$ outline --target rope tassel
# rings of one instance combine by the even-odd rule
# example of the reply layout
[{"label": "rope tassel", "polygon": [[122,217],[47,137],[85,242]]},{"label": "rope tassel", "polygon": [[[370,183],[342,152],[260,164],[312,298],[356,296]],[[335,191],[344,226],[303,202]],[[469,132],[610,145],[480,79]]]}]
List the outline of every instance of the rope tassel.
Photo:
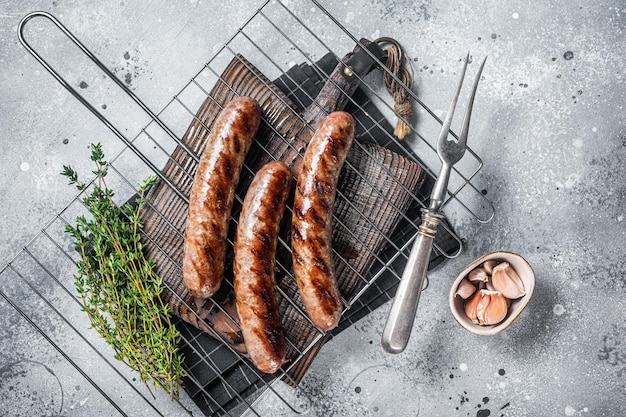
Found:
[{"label": "rope tassel", "polygon": [[409,59],[400,44],[392,38],[383,37],[376,40],[377,43],[389,43],[390,45],[385,50],[387,54],[386,65],[389,71],[383,71],[383,80],[385,87],[393,98],[394,102],[394,110],[398,116],[398,119],[394,131],[394,135],[401,140],[412,131],[410,125],[412,118],[412,104],[410,100],[409,91],[413,88],[414,76],[413,68]]}]

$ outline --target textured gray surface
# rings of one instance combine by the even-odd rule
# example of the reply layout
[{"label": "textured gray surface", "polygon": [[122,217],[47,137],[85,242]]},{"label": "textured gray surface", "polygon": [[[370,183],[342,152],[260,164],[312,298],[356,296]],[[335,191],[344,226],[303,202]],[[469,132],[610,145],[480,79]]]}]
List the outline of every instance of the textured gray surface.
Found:
[{"label": "textured gray surface", "polygon": [[[375,0],[322,3],[357,37],[391,36],[401,41],[416,66],[416,92],[441,115],[447,107],[462,56],[470,49],[474,58],[489,56],[476,101],[469,142],[486,164],[474,183],[495,204],[496,218],[482,225],[461,209],[446,213],[466,243],[466,251],[431,274],[429,287],[423,295],[410,344],[404,354],[393,356],[382,352],[379,341],[389,305],[384,306],[327,344],[303,381],[303,389],[311,393],[310,399],[292,398],[309,410],[307,415],[469,416],[621,416],[626,414],[625,232],[626,84],[626,8],[622,0],[468,2]],[[254,10],[259,2],[151,2],[5,1],[0,4],[0,88],[1,192],[0,255],[3,265],[75,195],[58,173],[64,163],[88,170],[88,143],[102,140],[111,155],[123,147],[37,64],[18,43],[15,30],[20,19],[31,10],[46,10],[55,14],[152,108],[160,109]],[[0,414],[11,416],[36,415],[114,415],[118,413],[4,299],[0,299]],[[485,339],[465,332],[454,322],[447,308],[448,286],[458,271],[478,256],[496,249],[522,253],[535,269],[538,284],[529,307],[507,332]],[[117,380],[100,358],[92,359],[88,350],[75,352],[75,360],[104,386],[113,386],[108,393],[129,416],[158,414],[125,386],[116,386]],[[49,322],[42,301],[18,285],[19,279],[11,269],[1,275],[0,287],[55,338],[64,333],[63,324]],[[70,80],[101,105],[107,104],[114,89],[105,85],[95,90],[100,75],[86,73],[86,64],[63,48],[58,61],[69,63]],[[288,408],[267,395],[258,406],[269,415],[292,415]],[[179,404],[160,397],[153,403],[164,415],[185,415]],[[145,124],[145,118],[131,114],[123,118],[130,133]],[[288,2],[294,9],[311,7],[310,3]],[[314,27],[322,21],[313,13],[307,24]],[[62,340],[65,348],[82,345],[71,340]],[[49,288],[44,281],[36,286],[43,292]],[[59,58],[48,45],[43,50]],[[81,314],[68,307],[66,314]]]}]

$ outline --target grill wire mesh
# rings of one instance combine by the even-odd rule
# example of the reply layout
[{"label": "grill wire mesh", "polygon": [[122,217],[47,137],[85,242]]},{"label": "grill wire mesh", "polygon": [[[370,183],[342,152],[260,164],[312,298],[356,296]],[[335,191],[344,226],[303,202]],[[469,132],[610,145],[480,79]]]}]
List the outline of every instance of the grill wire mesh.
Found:
[{"label": "grill wire mesh", "polygon": [[[324,33],[315,33],[285,3],[268,1],[260,7],[159,112],[153,112],[120,81],[113,80],[149,117],[149,121],[136,136],[129,138],[80,94],[23,40],[24,44],[60,82],[110,129],[124,144],[122,151],[109,160],[109,185],[116,190],[121,204],[137,193],[136,185],[149,174],[162,175],[160,171],[176,148],[181,146],[180,138],[226,67],[240,53],[270,79],[300,108],[292,110],[296,113],[309,106],[339,59],[360,42],[317,2],[311,2],[317,17],[324,20]],[[0,270],[0,295],[27,324],[32,326],[57,355],[69,364],[68,378],[87,380],[98,398],[123,415],[146,414],[163,415],[155,401],[129,370],[112,359],[109,349],[101,340],[95,340],[72,284],[78,256],[69,237],[64,232],[65,225],[87,212],[78,194],[43,227],[39,233]],[[362,80],[361,86],[351,99],[347,108],[357,119],[357,142],[374,141],[419,163],[425,170],[425,180],[420,192],[411,196],[411,208],[400,214],[399,226],[386,238],[385,249],[372,255],[374,259],[366,273],[360,275],[361,285],[345,302],[346,306],[341,324],[332,334],[337,334],[385,302],[392,298],[419,222],[418,209],[425,205],[439,165],[433,143],[442,122],[411,91],[419,118],[412,136],[402,144],[393,135],[389,121],[395,118],[390,98],[382,88],[380,71],[375,71]],[[187,393],[206,415],[260,415],[256,410],[256,401],[272,398],[297,412],[306,410],[307,394],[300,389],[288,365],[275,377],[261,374],[244,358],[230,347],[179,319],[177,326],[182,334],[181,348],[186,358],[184,366],[188,376],[184,382]],[[480,158],[469,148],[462,163],[452,175],[446,205],[466,210],[481,222],[490,221],[494,208],[470,182],[483,166]],[[448,224],[444,224],[435,247],[433,266],[447,258],[456,256],[461,249],[461,240]],[[291,363],[314,357],[322,342],[332,336],[319,333],[303,347],[294,340],[287,341],[295,352]],[[116,78],[100,61],[69,32],[64,33],[110,77]],[[74,354],[76,344],[86,345],[92,354],[88,359]],[[22,304],[15,295],[25,291],[38,301]],[[121,404],[120,398],[135,394],[140,400],[133,405]],[[103,367],[111,368],[110,376],[104,376],[97,371]],[[293,388],[284,390],[284,381]],[[63,332],[50,330],[61,327]],[[283,291],[281,297],[290,298]]]}]

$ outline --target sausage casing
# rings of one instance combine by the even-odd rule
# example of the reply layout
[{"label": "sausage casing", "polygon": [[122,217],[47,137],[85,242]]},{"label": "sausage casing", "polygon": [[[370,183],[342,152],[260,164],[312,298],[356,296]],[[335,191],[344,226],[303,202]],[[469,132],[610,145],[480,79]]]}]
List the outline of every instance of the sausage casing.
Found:
[{"label": "sausage casing", "polygon": [[291,236],[293,267],[294,273],[306,312],[313,323],[322,330],[330,330],[337,326],[342,310],[341,299],[335,275],[332,252],[332,216],[339,174],[355,137],[355,122],[351,115],[345,112],[339,111],[328,114],[312,137],[303,158],[301,170],[298,177],[294,200]]},{"label": "sausage casing", "polygon": [[190,293],[196,297],[204,299],[211,297],[219,288],[223,277],[228,228],[235,192],[246,155],[260,124],[261,112],[259,104],[252,98],[241,96],[230,101],[218,115],[208,139],[206,147],[201,156],[197,171],[192,185],[185,233],[183,267],[183,281]]},{"label": "sausage casing", "polygon": [[270,162],[262,167],[255,176],[246,194],[240,216],[235,238],[234,275],[234,285],[236,302],[242,333],[248,354],[256,367],[263,372],[274,373],[285,361],[285,342],[278,305],[278,300],[275,277],[275,255],[280,225],[290,188],[292,174],[287,165],[281,162]]}]

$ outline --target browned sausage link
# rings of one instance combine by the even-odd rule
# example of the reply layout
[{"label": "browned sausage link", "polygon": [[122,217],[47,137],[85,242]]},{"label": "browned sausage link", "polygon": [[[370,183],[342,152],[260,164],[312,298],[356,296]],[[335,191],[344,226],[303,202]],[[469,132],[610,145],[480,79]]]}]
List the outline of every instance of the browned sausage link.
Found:
[{"label": "browned sausage link", "polygon": [[344,112],[333,112],[325,118],[308,145],[297,182],[292,221],[292,247],[294,272],[307,315],[318,328],[325,330],[333,329],[338,323],[342,309],[340,295],[334,271],[332,252],[332,215],[339,174],[355,135],[355,124],[352,116]]},{"label": "browned sausage link", "polygon": [[290,189],[291,173],[287,165],[281,162],[270,162],[260,169],[253,180],[246,194],[240,216],[235,239],[234,278],[235,297],[242,332],[247,351],[254,365],[263,372],[274,373],[285,361],[285,340],[281,324],[275,278],[275,255],[280,224]]},{"label": "browned sausage link", "polygon": [[184,245],[183,280],[190,293],[199,298],[210,298],[219,288],[223,276],[229,219],[240,174],[246,154],[258,129],[261,118],[261,109],[256,101],[248,97],[237,97],[228,103],[218,116],[210,133],[206,147],[202,154],[192,187],[189,203]]}]

